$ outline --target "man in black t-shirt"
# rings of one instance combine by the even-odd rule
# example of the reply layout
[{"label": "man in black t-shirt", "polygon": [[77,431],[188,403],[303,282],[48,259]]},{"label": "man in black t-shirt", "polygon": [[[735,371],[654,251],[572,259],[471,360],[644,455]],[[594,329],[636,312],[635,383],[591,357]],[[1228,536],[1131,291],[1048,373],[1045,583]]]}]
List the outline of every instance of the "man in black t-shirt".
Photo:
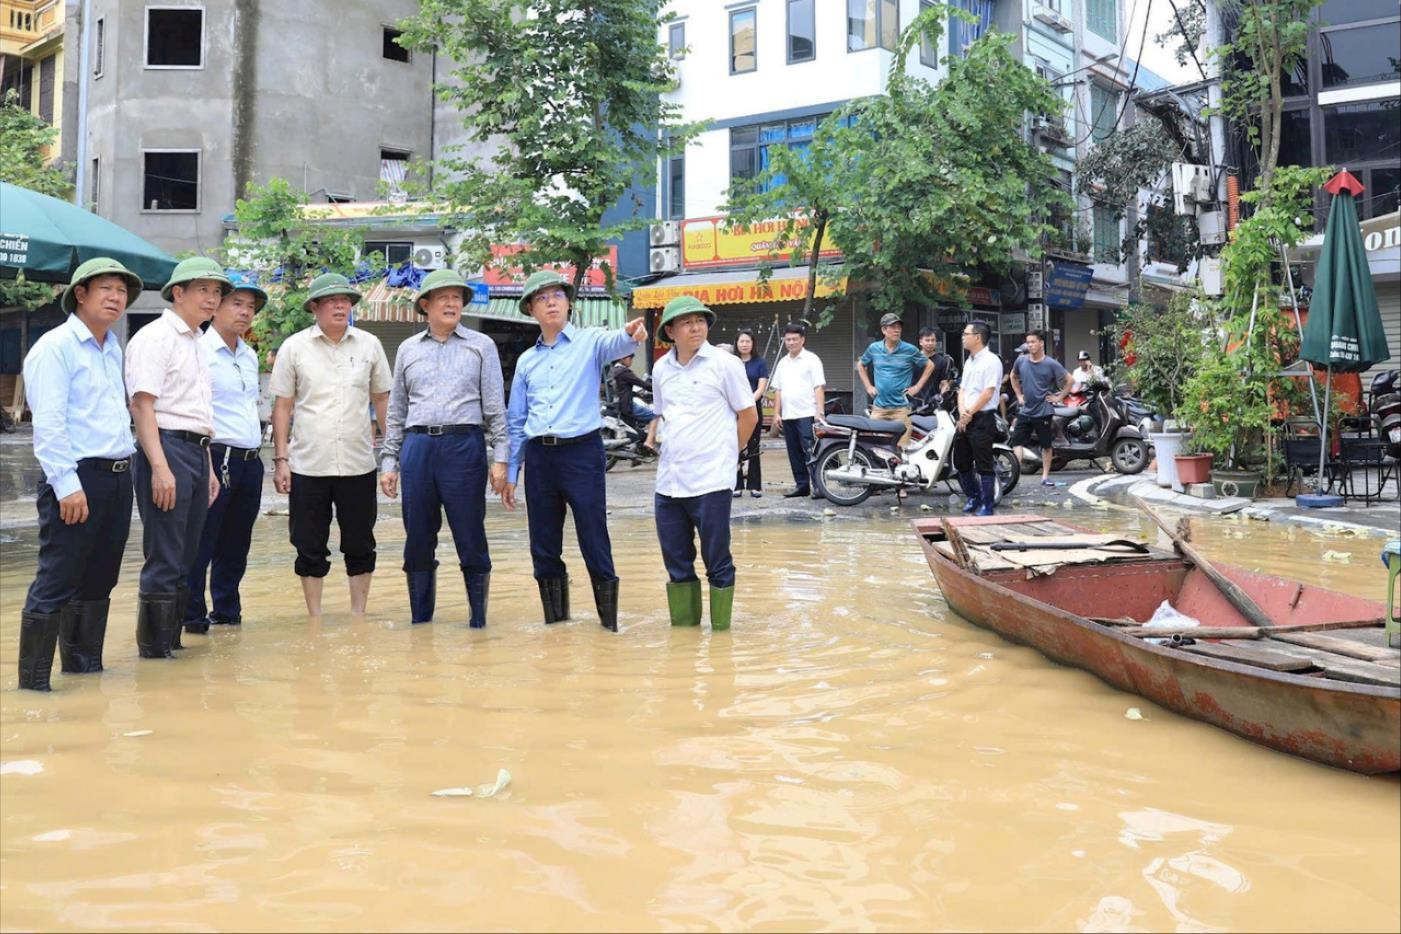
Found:
[{"label": "man in black t-shirt", "polygon": [[936,402],[958,377],[959,373],[953,358],[937,349],[938,333],[934,328],[926,326],[919,330],[919,347],[924,356],[932,362],[935,368],[934,372],[919,395],[915,397],[917,409],[924,407],[932,402]]}]

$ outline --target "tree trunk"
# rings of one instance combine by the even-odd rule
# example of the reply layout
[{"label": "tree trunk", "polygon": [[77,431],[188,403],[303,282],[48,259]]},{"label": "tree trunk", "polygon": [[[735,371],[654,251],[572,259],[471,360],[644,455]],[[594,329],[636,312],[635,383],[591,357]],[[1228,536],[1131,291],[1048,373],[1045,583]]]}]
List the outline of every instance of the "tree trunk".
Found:
[{"label": "tree trunk", "polygon": [[808,286],[804,304],[803,316],[804,320],[811,321],[811,317],[818,276],[818,260],[828,218],[827,211],[818,211],[814,213],[813,237],[809,257]]}]

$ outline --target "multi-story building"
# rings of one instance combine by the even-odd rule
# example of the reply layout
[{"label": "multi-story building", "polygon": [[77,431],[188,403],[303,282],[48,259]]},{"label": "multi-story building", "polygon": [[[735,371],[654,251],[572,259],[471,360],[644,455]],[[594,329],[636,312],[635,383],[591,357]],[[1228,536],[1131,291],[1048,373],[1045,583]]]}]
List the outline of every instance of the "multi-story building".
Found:
[{"label": "multi-story building", "polygon": [[0,0],[0,100],[14,91],[20,104],[47,123],[60,131],[48,148],[46,155],[50,160],[71,160],[72,139],[63,135],[77,106],[74,85],[76,66],[65,54],[65,39],[69,9],[62,0]]}]

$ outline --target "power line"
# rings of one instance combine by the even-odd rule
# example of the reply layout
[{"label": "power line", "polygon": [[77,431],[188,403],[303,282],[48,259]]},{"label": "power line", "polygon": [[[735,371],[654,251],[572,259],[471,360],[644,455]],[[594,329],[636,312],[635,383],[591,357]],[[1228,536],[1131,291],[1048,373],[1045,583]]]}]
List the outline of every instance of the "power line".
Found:
[{"label": "power line", "polygon": [[1207,74],[1196,54],[1195,47],[1191,41],[1174,0],[1167,0],[1172,10],[1184,43],[1192,59],[1204,80],[1208,78]]}]

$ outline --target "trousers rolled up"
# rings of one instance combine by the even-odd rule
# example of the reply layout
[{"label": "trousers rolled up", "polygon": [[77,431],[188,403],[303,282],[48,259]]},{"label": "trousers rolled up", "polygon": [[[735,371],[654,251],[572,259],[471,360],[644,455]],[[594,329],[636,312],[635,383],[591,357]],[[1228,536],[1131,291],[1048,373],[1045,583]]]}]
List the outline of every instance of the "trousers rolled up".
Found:
[{"label": "trousers rolled up", "polygon": [[89,513],[86,521],[69,525],[62,521],[57,494],[47,482],[40,481],[36,503],[39,523],[39,550],[35,577],[28,590],[24,610],[29,613],[48,614],[56,613],[73,600],[92,601],[108,599],[119,578],[121,563],[129,535],[133,496],[132,476],[126,459],[127,469],[113,473],[111,461],[87,459],[78,463],[78,477],[87,500]]},{"label": "trousers rolled up", "polygon": [[677,497],[655,494],[654,505],[656,529],[664,563],[670,582],[679,583],[699,580],[694,567],[697,554],[697,537],[710,586],[718,588],[733,587],[735,580],[735,568],[732,557],[730,524],[732,495],[727,489],[690,497]]},{"label": "trousers rolled up", "polygon": [[[231,457],[227,461],[227,483],[221,469],[219,496],[208,510],[193,566],[188,577],[189,598],[184,621],[199,621],[207,616],[214,621],[227,623],[241,621],[241,602],[239,587],[246,570],[253,528],[260,510],[265,470],[263,462],[257,458],[247,460]],[[217,469],[225,466],[226,446],[215,444],[210,450]],[[208,580],[210,603],[205,600],[206,576]]]},{"label": "trousers rolled up", "polygon": [[333,513],[340,532],[339,549],[343,556],[347,576],[357,576],[374,572],[376,563],[376,544],[374,529],[377,516],[377,472],[372,470],[364,474],[347,476],[315,476],[292,473],[289,501],[289,538],[297,553],[294,569],[297,576],[324,578],[330,571],[329,533]]},{"label": "trousers rolled up", "polygon": [[536,439],[529,440],[524,447],[525,491],[530,546],[534,576],[538,579],[563,578],[567,572],[562,558],[563,532],[566,510],[573,515],[579,546],[591,579],[597,583],[616,580],[606,517],[605,459],[601,438],[594,434],[573,443],[549,446]]},{"label": "trousers rolled up", "polygon": [[406,433],[400,455],[400,487],[403,505],[402,516],[406,534],[403,570],[410,573],[434,570],[438,564],[435,553],[444,515],[447,519],[462,571],[471,574],[485,574],[492,570],[485,530],[485,492],[488,469],[485,439],[481,430],[438,435]]},{"label": "trousers rolled up", "polygon": [[151,486],[152,467],[143,450],[138,449],[134,457],[135,500],[143,525],[143,554],[145,559],[140,578],[140,592],[144,594],[175,594],[178,587],[185,584],[196,559],[204,522],[208,511],[208,451],[201,445],[163,434],[159,439],[169,468],[175,479],[176,493],[174,508],[164,511],[154,504]]},{"label": "trousers rolled up", "polygon": [[813,432],[814,417],[783,419],[782,425],[790,466],[796,486],[801,490],[812,490],[811,466],[810,461],[812,455],[814,439]]}]

